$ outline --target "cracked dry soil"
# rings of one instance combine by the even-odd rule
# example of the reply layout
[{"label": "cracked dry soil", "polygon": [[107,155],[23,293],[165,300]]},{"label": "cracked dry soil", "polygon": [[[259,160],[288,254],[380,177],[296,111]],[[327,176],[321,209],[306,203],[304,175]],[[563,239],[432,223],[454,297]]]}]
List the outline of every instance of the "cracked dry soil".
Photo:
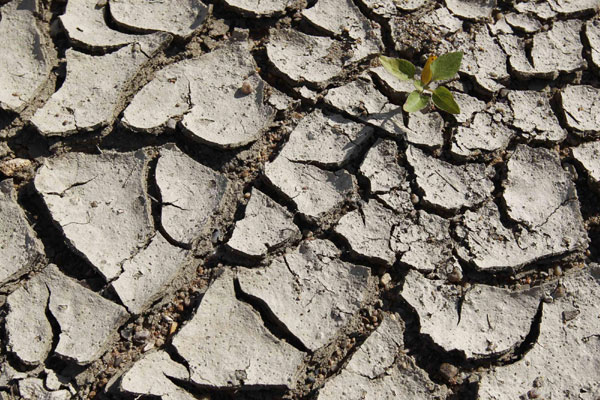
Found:
[{"label": "cracked dry soil", "polygon": [[[598,400],[600,396],[600,205],[600,0],[0,0],[0,399],[294,399],[298,400],[359,399],[495,399]],[[453,116],[430,109],[407,115],[400,108],[412,88],[387,73],[378,63],[378,54],[403,57],[421,66],[429,54],[462,50],[465,55],[457,78],[447,83],[463,112]]]}]

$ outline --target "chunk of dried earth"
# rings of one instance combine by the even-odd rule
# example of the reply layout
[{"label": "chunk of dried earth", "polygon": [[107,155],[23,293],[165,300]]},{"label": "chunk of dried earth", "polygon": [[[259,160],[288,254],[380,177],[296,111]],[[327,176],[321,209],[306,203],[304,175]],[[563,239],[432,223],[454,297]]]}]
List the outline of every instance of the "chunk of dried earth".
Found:
[{"label": "chunk of dried earth", "polygon": [[305,346],[313,351],[329,343],[340,329],[344,327],[357,313],[363,304],[367,293],[370,273],[368,268],[344,262],[339,259],[339,251],[331,242],[323,240],[316,240],[303,243],[298,249],[275,260],[265,269],[239,269],[237,276],[242,292],[261,300],[280,323]]},{"label": "chunk of dried earth", "polygon": [[133,256],[148,243],[154,231],[150,208],[150,200],[146,192],[147,180],[147,166],[150,160],[149,155],[141,150],[134,153],[119,153],[106,151],[99,155],[79,153],[69,153],[58,157],[47,159],[39,170],[34,182],[35,188],[42,197],[53,219],[62,231],[68,244],[88,261],[108,281],[120,275],[122,263]]},{"label": "chunk of dried earth", "polygon": [[253,189],[252,194],[245,210],[244,218],[236,223],[231,239],[227,242],[227,246],[235,252],[250,257],[263,257],[270,251],[301,238],[300,229],[293,223],[293,215],[283,207],[257,189]]},{"label": "chunk of dried earth", "polygon": [[38,265],[43,260],[44,254],[43,246],[28,222],[25,214],[17,202],[17,194],[11,179],[0,181],[0,217],[3,221],[0,225],[0,286],[6,282],[15,278]]},{"label": "chunk of dried earth", "polygon": [[0,108],[11,111],[19,112],[25,108],[28,104],[38,93],[44,83],[48,79],[52,66],[52,46],[39,28],[37,19],[34,14],[37,7],[37,1],[23,0],[15,0],[0,7],[1,18],[0,23],[0,36],[2,40],[0,44]]},{"label": "chunk of dried earth", "polygon": [[172,239],[186,246],[190,246],[193,241],[211,228],[210,222],[217,210],[221,207],[230,182],[224,175],[209,168],[192,159],[175,146],[166,146],[161,149],[156,169],[155,178],[163,204],[161,211],[161,223],[167,235]]},{"label": "chunk of dried earth", "polygon": [[414,271],[408,271],[401,295],[416,311],[420,319],[421,334],[425,334],[447,351],[458,350],[470,358],[488,357],[505,353],[523,341],[530,331],[541,300],[541,292],[538,288],[527,291],[515,292],[505,289],[479,284],[473,285],[463,296],[459,287],[445,284],[441,281],[431,280]]},{"label": "chunk of dried earth", "polygon": [[571,149],[573,156],[582,166],[586,172],[591,183],[597,188],[599,187],[600,183],[600,142],[588,142]]},{"label": "chunk of dried earth", "polygon": [[31,121],[42,134],[48,136],[67,136],[82,131],[91,131],[107,125],[113,122],[119,112],[126,89],[130,81],[149,60],[155,54],[170,41],[170,36],[162,34],[156,34],[145,37],[143,42],[128,45],[114,52],[100,56],[93,56],[70,49],[66,51],[67,67],[67,75],[63,84],[57,92],[53,94],[43,107],[37,110]]},{"label": "chunk of dried earth", "polygon": [[[256,72],[256,64],[245,42],[232,42],[218,49],[194,59],[185,60],[168,66],[157,73],[154,79],[147,84],[134,98],[125,111],[122,122],[127,127],[134,130],[161,133],[172,119],[183,117],[180,124],[185,134],[198,141],[220,148],[239,147],[255,141],[271,122],[275,111],[265,102],[264,93],[267,85]],[[245,84],[252,90],[246,94],[242,89]],[[231,68],[222,68],[226,64]]]},{"label": "chunk of dried earth", "polygon": [[596,134],[600,131],[600,90],[591,86],[585,85],[579,85],[575,86],[568,86],[560,92],[560,97],[566,123],[571,128],[581,135]]},{"label": "chunk of dried earth", "polygon": [[409,398],[417,400],[423,400],[435,398],[445,398],[448,392],[445,386],[438,385],[432,382],[425,371],[418,367],[412,357],[405,354],[404,344],[402,339],[404,335],[404,324],[387,314],[380,325],[357,350],[351,357],[348,363],[339,374],[330,379],[319,391],[317,399],[322,400],[332,400],[342,398],[351,400],[368,399]]},{"label": "chunk of dried earth", "polygon": [[478,205],[491,195],[494,187],[490,178],[491,170],[483,164],[469,164],[456,166],[429,156],[415,147],[409,146],[406,153],[408,161],[416,173],[416,182],[423,194],[422,200],[428,205],[451,212],[455,212],[463,208],[469,208]]},{"label": "chunk of dried earth", "polygon": [[497,4],[496,0],[446,0],[446,5],[452,13],[460,17],[470,19],[478,19],[489,18]]},{"label": "chunk of dried earth", "polygon": [[267,387],[290,388],[294,386],[298,368],[305,354],[289,344],[277,338],[266,329],[259,313],[248,304],[237,299],[234,289],[234,273],[226,269],[210,286],[194,316],[173,338],[173,345],[180,356],[186,360],[190,373],[190,379],[193,384],[215,387],[250,387],[258,385]]},{"label": "chunk of dried earth", "polygon": [[561,126],[551,107],[548,97],[545,93],[533,91],[512,91],[507,95],[514,114],[514,119],[512,124],[523,132],[526,138],[530,138],[537,142],[545,142],[558,143],[566,139],[567,133]]},{"label": "chunk of dried earth", "polygon": [[[534,390],[539,398],[561,398],[565,399],[586,398],[592,399],[600,393],[600,384],[597,378],[596,369],[600,364],[600,341],[597,328],[598,313],[595,305],[600,301],[600,268],[595,264],[584,270],[564,278],[561,285],[564,296],[556,296],[552,303],[544,304],[539,335],[532,349],[519,362],[494,369],[483,376],[479,386],[479,398],[498,400],[508,398],[519,398]],[[577,360],[576,363],[565,362],[565,360]]]},{"label": "chunk of dried earth", "polygon": [[254,17],[269,17],[283,14],[287,8],[291,5],[292,1],[290,0],[224,0],[224,3],[230,8],[243,15]]},{"label": "chunk of dried earth", "polygon": [[273,186],[295,204],[299,212],[312,219],[317,219],[332,211],[354,195],[356,183],[354,177],[345,170],[330,171],[311,165],[289,161],[285,157],[281,156],[274,161],[269,163],[265,167],[265,177]]},{"label": "chunk of dried earth", "polygon": [[144,32],[153,31],[162,31],[167,32],[179,37],[186,38],[201,28],[208,15],[208,7],[198,0],[171,0],[151,2],[140,0],[110,0],[109,7],[110,13],[112,18],[118,25],[133,31],[140,31]]}]

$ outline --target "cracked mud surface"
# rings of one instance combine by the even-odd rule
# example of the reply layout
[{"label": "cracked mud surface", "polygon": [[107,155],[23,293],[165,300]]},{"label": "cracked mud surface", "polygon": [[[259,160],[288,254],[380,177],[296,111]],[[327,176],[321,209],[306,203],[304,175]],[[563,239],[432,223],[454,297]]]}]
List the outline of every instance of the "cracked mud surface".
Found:
[{"label": "cracked mud surface", "polygon": [[[600,206],[600,0],[587,0],[0,0],[0,399],[296,399],[495,399],[600,399]],[[429,54],[462,50],[465,54],[458,76],[447,83],[463,112],[452,116],[431,108],[409,115],[400,108],[412,88],[380,67],[377,55],[404,57],[421,66]]]}]

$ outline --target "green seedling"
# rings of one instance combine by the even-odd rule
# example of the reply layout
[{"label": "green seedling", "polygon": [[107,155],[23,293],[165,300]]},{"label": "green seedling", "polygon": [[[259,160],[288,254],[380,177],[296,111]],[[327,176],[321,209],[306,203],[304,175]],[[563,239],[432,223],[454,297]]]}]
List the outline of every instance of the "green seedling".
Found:
[{"label": "green seedling", "polygon": [[451,52],[438,57],[434,56],[429,57],[421,73],[420,79],[413,79],[416,72],[416,68],[409,60],[381,56],[380,61],[386,70],[401,80],[408,80],[412,81],[416,89],[411,92],[403,106],[404,111],[409,112],[416,112],[426,107],[432,98],[435,106],[442,110],[452,114],[460,114],[460,109],[452,94],[446,87],[438,85],[434,90],[430,89],[430,85],[434,82],[453,78],[458,71],[463,57],[463,52]]}]

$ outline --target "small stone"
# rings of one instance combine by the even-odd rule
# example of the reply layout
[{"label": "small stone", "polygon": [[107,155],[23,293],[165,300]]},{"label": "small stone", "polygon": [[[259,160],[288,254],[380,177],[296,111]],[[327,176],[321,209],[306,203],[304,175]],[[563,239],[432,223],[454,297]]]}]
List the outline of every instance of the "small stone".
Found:
[{"label": "small stone", "polygon": [[442,363],[439,368],[441,374],[447,382],[452,383],[456,382],[456,375],[457,377],[459,371],[457,367],[451,364],[447,363]]},{"label": "small stone", "polygon": [[383,287],[387,287],[391,281],[392,279],[390,274],[388,273],[383,274],[380,279],[380,283]]}]

